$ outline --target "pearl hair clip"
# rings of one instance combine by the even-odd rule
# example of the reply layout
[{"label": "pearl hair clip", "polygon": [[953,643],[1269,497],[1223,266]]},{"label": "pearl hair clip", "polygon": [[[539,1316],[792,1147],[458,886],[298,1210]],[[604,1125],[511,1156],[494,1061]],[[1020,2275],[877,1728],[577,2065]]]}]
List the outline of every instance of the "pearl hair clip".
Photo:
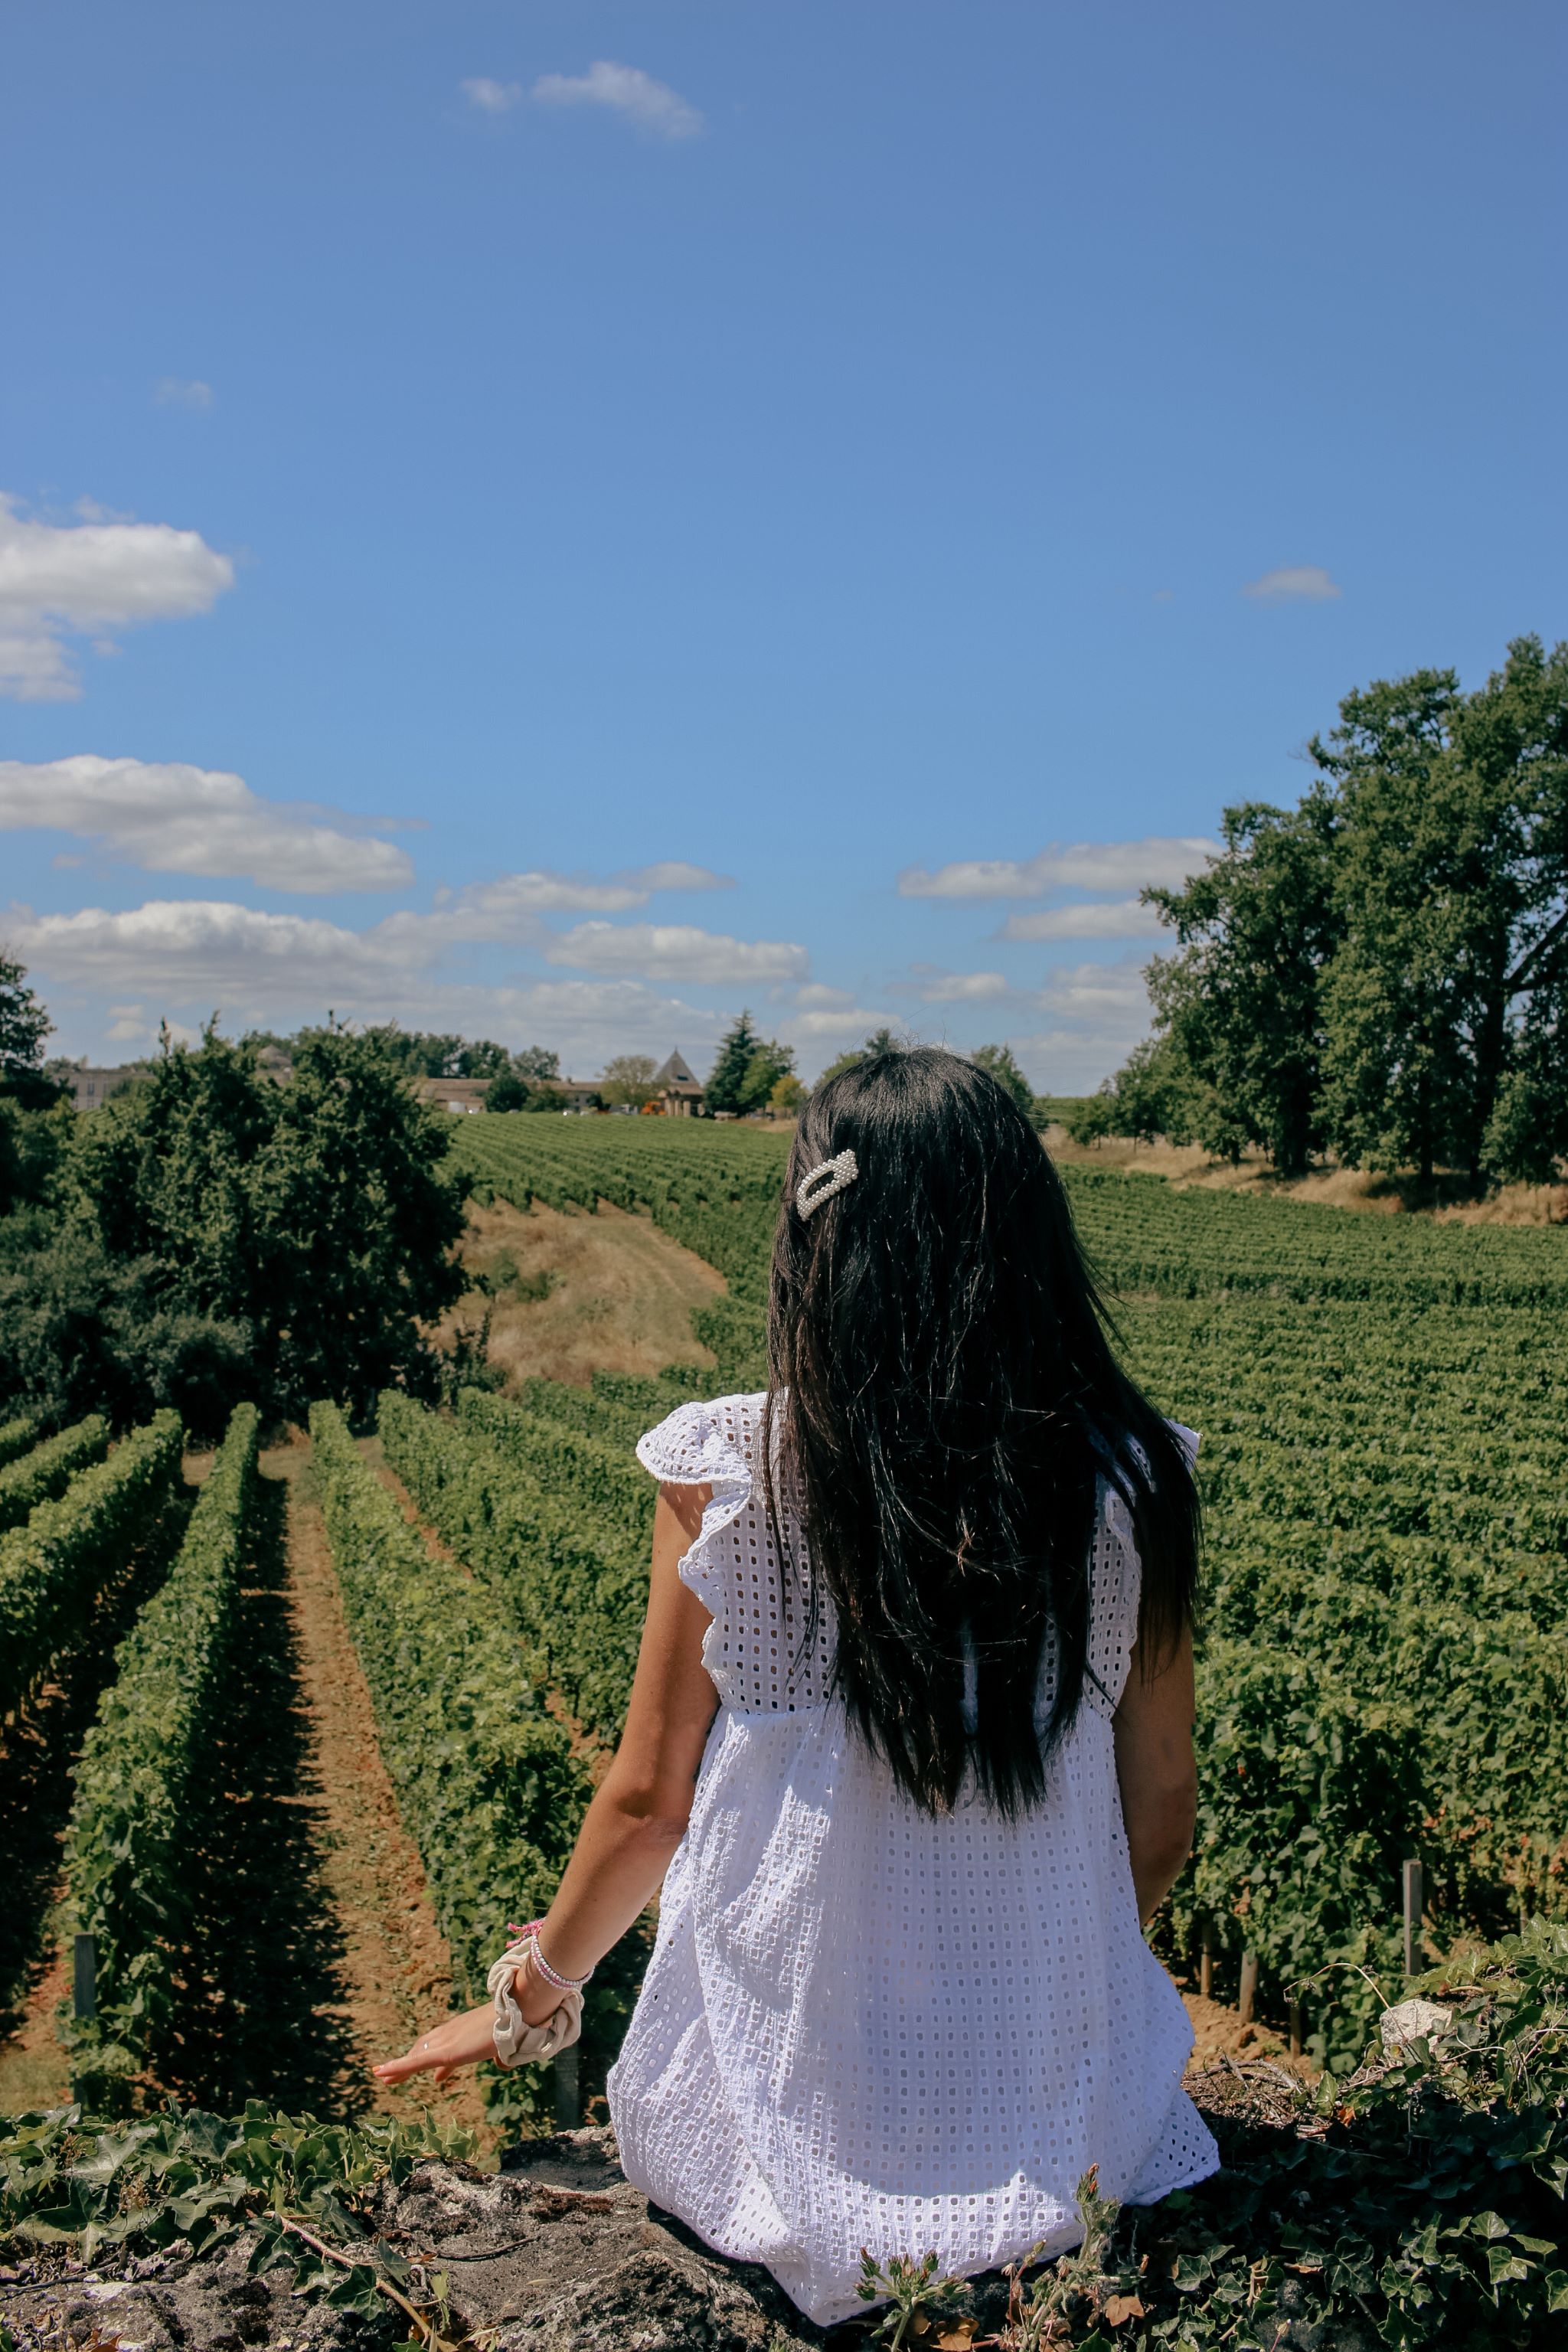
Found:
[{"label": "pearl hair clip", "polygon": [[802,1220],[808,1219],[816,1209],[856,1181],[859,1172],[855,1152],[847,1149],[834,1158],[822,1162],[809,1171],[797,1189],[795,1204]]}]

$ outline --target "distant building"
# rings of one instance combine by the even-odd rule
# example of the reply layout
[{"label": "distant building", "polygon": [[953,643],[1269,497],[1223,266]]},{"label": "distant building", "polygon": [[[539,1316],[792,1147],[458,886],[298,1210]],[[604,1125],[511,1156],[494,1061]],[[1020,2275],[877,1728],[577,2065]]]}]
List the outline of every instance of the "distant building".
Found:
[{"label": "distant building", "polygon": [[454,1113],[483,1113],[489,1079],[423,1077],[416,1081],[416,1089],[420,1099]]},{"label": "distant building", "polygon": [[672,1053],[655,1076],[654,1083],[662,1109],[667,1116],[696,1116],[701,1113],[704,1097],[703,1087],[678,1051]]},{"label": "distant building", "polygon": [[83,1063],[73,1067],[68,1075],[61,1074],[71,1093],[75,1108],[79,1110],[94,1109],[143,1073],[140,1066],[98,1066]]}]

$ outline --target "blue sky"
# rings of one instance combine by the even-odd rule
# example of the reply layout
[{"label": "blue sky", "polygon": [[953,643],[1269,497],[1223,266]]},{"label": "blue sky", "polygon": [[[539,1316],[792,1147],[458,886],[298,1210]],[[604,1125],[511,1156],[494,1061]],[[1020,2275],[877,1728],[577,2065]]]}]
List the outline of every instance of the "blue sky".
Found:
[{"label": "blue sky", "polygon": [[55,1],[0,12],[0,103],[12,202],[0,261],[8,352],[0,388],[0,933],[31,967],[67,1052],[118,1060],[146,1048],[160,1018],[290,1026],[327,1010],[554,1045],[584,1076],[615,1052],[682,1050],[700,1068],[740,1005],[796,1045],[806,1075],[881,1018],[961,1045],[1008,1038],[1039,1087],[1078,1090],[1112,1068],[1145,1026],[1143,884],[1191,869],[1227,800],[1298,794],[1300,746],[1353,683],[1431,663],[1478,682],[1518,632],[1564,635],[1562,96],[1568,23],[1557,5],[1005,0],[653,0],[530,6],[483,0]]}]

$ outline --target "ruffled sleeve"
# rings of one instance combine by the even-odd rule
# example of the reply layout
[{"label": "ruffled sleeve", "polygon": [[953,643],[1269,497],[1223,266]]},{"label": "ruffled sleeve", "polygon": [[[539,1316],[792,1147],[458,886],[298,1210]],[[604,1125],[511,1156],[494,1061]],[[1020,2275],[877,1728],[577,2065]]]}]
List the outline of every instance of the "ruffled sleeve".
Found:
[{"label": "ruffled sleeve", "polygon": [[725,1398],[712,1402],[693,1402],[682,1404],[637,1443],[637,1460],[661,1484],[710,1486],[712,1491],[704,1509],[700,1533],[678,1566],[681,1580],[699,1596],[712,1616],[720,1616],[723,1580],[717,1539],[737,1519],[752,1497],[753,1475],[742,1444],[742,1426],[737,1408],[742,1401]]}]

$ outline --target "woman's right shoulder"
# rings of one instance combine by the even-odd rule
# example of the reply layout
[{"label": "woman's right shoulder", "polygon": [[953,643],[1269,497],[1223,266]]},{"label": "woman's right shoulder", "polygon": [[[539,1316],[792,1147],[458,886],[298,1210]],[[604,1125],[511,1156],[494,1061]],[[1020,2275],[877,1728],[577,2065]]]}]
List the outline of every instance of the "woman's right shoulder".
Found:
[{"label": "woman's right shoulder", "polygon": [[762,1421],[767,1392],[737,1392],[709,1400],[694,1399],[682,1402],[638,1440],[636,1450],[638,1463],[663,1484],[714,1485],[752,1478],[753,1443]]}]

